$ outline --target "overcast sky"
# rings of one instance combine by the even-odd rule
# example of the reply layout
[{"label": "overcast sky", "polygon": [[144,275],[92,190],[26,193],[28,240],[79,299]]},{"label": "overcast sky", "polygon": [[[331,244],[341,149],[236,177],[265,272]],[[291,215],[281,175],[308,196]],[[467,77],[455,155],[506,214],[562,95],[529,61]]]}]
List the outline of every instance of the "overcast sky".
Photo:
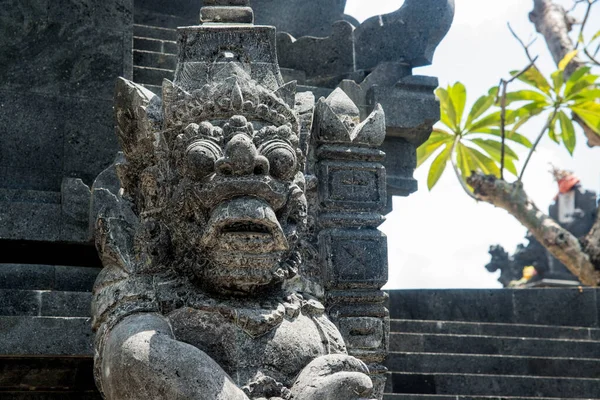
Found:
[{"label": "overcast sky", "polygon": [[[388,235],[390,267],[390,279],[387,288],[494,288],[502,287],[497,281],[498,274],[489,274],[484,267],[489,261],[488,247],[492,244],[501,244],[512,253],[518,243],[523,242],[525,230],[512,216],[487,204],[476,204],[461,190],[454,175],[448,170],[431,193],[426,188],[427,164],[415,173],[421,190],[407,198],[395,198],[393,212],[381,229]],[[466,85],[468,92],[468,107],[482,94],[513,70],[519,70],[528,64],[521,48],[506,29],[507,21],[525,39],[534,36],[535,30],[527,18],[533,4],[532,0],[456,0],[456,14],[453,27],[438,49],[432,66],[413,70],[415,75],[437,76],[442,87],[459,80]],[[578,145],[573,159],[566,150],[545,139],[527,170],[524,181],[525,188],[540,208],[547,209],[557,191],[556,185],[548,171],[550,161],[558,166],[576,171],[586,188],[597,191],[600,187],[600,148],[588,149],[583,134],[579,131]],[[347,0],[347,13],[362,21],[371,16],[394,11],[402,5],[403,0]],[[531,51],[540,57],[537,65],[548,75],[556,69],[541,37]],[[590,31],[600,29],[600,3],[594,11],[589,23]],[[524,133],[531,137],[537,135],[542,126],[530,124]],[[573,0],[560,0],[566,7],[571,7]],[[526,151],[520,148],[521,159],[525,159]]]}]

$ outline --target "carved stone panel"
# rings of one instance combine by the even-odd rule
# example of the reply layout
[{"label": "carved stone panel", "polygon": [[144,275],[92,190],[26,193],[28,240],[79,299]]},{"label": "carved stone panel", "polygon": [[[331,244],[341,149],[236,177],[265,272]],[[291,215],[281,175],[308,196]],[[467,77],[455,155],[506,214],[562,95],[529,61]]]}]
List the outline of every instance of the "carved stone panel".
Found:
[{"label": "carved stone panel", "polygon": [[334,229],[321,232],[319,241],[321,246],[320,251],[325,262],[324,269],[326,286],[331,289],[361,288],[380,289],[387,281],[388,276],[387,255],[387,239],[384,234],[376,230],[342,230]]},{"label": "carved stone panel", "polygon": [[381,164],[373,163],[361,163],[326,161],[320,164],[321,176],[326,177],[321,183],[320,188],[322,192],[323,205],[326,210],[378,210],[384,208],[387,200],[385,169]]}]

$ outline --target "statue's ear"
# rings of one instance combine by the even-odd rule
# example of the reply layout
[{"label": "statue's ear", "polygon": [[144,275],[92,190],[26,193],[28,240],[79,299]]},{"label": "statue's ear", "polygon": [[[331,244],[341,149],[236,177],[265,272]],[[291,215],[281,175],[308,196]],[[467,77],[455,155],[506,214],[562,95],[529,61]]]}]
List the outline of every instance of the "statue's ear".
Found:
[{"label": "statue's ear", "polygon": [[137,147],[148,140],[152,141],[156,123],[162,118],[155,112],[160,109],[160,98],[150,91],[142,86],[123,78],[118,78],[116,83],[115,94],[115,117],[117,125],[117,131],[118,137],[126,158],[130,161],[136,156]]}]

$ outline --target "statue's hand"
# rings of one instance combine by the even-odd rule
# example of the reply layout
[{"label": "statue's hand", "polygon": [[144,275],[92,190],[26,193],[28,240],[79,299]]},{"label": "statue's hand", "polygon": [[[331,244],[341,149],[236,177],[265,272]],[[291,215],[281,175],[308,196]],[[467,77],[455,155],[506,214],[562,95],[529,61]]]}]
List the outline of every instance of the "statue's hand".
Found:
[{"label": "statue's hand", "polygon": [[368,369],[363,362],[351,356],[343,354],[334,354],[320,357],[314,360],[303,369],[291,390],[294,400],[357,400],[369,398],[373,388],[372,382],[368,375]]}]

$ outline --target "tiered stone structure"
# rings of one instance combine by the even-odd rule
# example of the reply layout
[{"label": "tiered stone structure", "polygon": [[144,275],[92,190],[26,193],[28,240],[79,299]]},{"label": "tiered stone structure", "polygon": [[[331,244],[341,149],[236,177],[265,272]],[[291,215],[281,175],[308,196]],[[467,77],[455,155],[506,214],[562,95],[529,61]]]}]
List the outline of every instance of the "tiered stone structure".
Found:
[{"label": "tiered stone structure", "polygon": [[318,201],[315,218],[319,223],[318,243],[324,277],[328,312],[344,336],[349,353],[359,358],[369,365],[371,376],[375,384],[377,397],[382,398],[385,382],[385,369],[382,364],[387,354],[389,331],[389,319],[385,303],[387,295],[379,289],[387,282],[387,239],[377,228],[385,220],[381,214],[385,210],[387,201],[385,169],[383,165],[385,154],[379,149],[385,138],[385,116],[380,106],[361,124],[359,109],[341,89],[337,89],[327,99],[322,98],[317,102],[311,139],[312,143],[308,170],[313,172],[318,182]]}]

